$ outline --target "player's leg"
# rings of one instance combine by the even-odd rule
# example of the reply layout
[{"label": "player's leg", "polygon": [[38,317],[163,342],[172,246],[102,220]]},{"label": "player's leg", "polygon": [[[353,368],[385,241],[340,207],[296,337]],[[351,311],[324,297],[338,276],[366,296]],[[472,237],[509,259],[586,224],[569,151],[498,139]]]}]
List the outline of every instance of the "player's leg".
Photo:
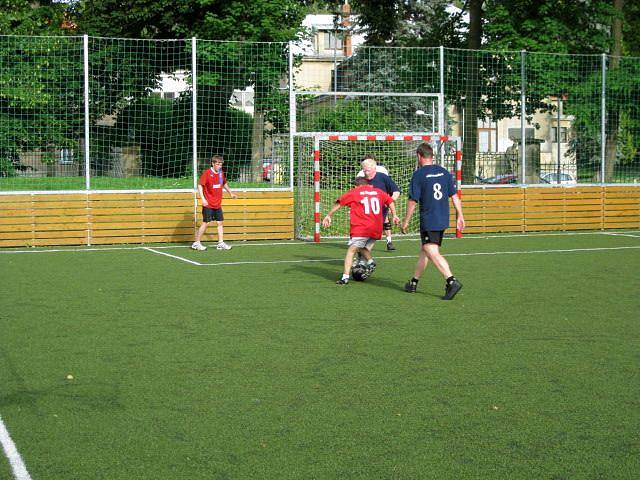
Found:
[{"label": "player's leg", "polygon": [[343,270],[342,276],[336,283],[340,285],[345,285],[348,283],[353,262],[353,258],[356,253],[360,248],[357,243],[354,243],[354,238],[350,242],[347,252],[344,259]]},{"label": "player's leg", "polygon": [[224,242],[224,230],[223,221],[224,219],[222,209],[216,209],[214,213],[217,223],[218,243],[216,247],[217,250],[230,250],[232,247]]},{"label": "player's leg", "polygon": [[455,296],[462,287],[462,285],[452,274],[449,264],[443,255],[441,254],[439,248],[441,243],[441,239],[439,243],[432,243],[425,245],[426,249],[425,250],[428,257],[434,264],[443,276],[445,279],[445,294],[443,299],[450,300]]},{"label": "player's leg", "polygon": [[196,235],[191,247],[192,249],[201,251],[206,250],[206,246],[202,245],[201,240],[208,226],[213,219],[211,209],[204,206],[202,210],[203,216],[203,221],[196,233]]},{"label": "player's leg", "polygon": [[387,208],[384,218],[383,228],[386,241],[386,251],[392,251],[396,250],[395,246],[393,245],[392,240],[391,233],[392,225],[390,217],[390,212]]},{"label": "player's leg", "polygon": [[372,251],[375,245],[376,241],[375,239],[369,238],[366,242],[365,246],[362,250],[362,254],[365,260],[365,265],[368,270],[368,274],[371,275],[374,271],[376,267],[376,264],[372,256]]},{"label": "player's leg", "polygon": [[428,264],[429,258],[427,254],[426,245],[432,241],[429,235],[430,231],[421,231],[421,247],[415,267],[413,277],[405,284],[404,289],[409,293],[415,293],[417,289],[417,284]]}]

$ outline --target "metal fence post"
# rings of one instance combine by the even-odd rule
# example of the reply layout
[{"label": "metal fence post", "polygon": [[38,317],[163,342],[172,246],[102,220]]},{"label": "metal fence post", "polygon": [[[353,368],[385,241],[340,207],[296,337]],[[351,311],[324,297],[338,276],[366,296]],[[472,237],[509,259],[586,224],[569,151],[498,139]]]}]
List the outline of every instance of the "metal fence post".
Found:
[{"label": "metal fence post", "polygon": [[197,188],[198,176],[198,161],[197,138],[197,49],[197,42],[196,37],[192,37],[191,41],[192,53],[192,64],[191,68],[192,72],[192,130],[192,143],[193,157],[192,161],[193,167],[193,186],[194,192]]},{"label": "metal fence post", "polygon": [[292,193],[294,190],[294,136],[296,132],[296,98],[294,92],[294,86],[293,63],[294,59],[293,52],[293,41],[288,41],[289,79],[289,153],[290,175],[290,186]]},{"label": "metal fence post", "polygon": [[84,87],[84,143],[85,171],[85,189],[90,190],[90,147],[89,140],[90,142],[89,93],[89,79],[88,34],[83,34],[83,51]]},{"label": "metal fence post", "polygon": [[439,92],[440,94],[438,114],[438,131],[443,135],[447,135],[445,121],[445,105],[444,107],[445,99],[444,70],[444,47],[441,45],[439,48],[439,59],[440,87]]},{"label": "metal fence post", "polygon": [[526,147],[525,132],[526,108],[526,93],[525,89],[526,75],[525,71],[526,55],[526,50],[522,50],[521,53],[521,151],[522,173],[521,181],[524,185],[526,177],[526,152],[525,145]]},{"label": "metal fence post", "polygon": [[607,57],[605,53],[603,53],[601,59],[602,74],[601,89],[601,153],[601,183],[605,183],[605,179],[606,171],[605,167],[606,157],[606,65]]}]

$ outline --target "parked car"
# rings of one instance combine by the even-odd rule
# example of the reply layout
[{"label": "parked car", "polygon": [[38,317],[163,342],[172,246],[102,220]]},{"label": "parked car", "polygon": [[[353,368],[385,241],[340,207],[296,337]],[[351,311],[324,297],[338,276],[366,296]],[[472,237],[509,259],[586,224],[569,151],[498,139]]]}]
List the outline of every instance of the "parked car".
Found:
[{"label": "parked car", "polygon": [[562,172],[558,176],[558,172],[548,172],[541,175],[540,179],[542,183],[552,184],[569,185],[574,185],[577,183],[575,178],[571,174]]},{"label": "parked car", "polygon": [[516,174],[501,174],[492,177],[484,178],[478,178],[479,182],[485,184],[513,184],[518,183],[518,179]]}]

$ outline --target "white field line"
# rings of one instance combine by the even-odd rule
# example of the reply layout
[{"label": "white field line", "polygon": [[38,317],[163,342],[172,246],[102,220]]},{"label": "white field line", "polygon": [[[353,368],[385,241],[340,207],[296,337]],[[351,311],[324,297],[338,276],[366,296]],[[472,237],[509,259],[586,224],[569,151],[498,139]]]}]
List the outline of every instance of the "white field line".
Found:
[{"label": "white field line", "polygon": [[[634,238],[640,238],[640,231],[636,230],[613,232],[602,231],[580,232],[526,233],[483,235],[470,234],[469,236],[464,236],[460,239],[453,237],[447,237],[447,241],[452,241],[484,239],[504,239],[535,237],[564,236],[583,236],[588,235],[603,236],[624,236]],[[162,250],[190,248],[190,245],[156,245],[152,247],[139,246],[119,247],[110,246],[102,247],[88,247],[44,249],[6,250],[0,247],[0,254],[30,254],[84,252],[94,252],[132,250],[147,250],[151,248],[155,250]],[[283,241],[281,242],[262,242],[258,243],[250,242],[232,242],[233,248],[246,247],[288,245],[298,246],[305,245],[313,246],[315,243],[308,241]],[[347,237],[341,238],[333,237],[322,241],[322,244],[344,244],[348,239]],[[411,237],[405,237],[395,238],[393,242],[416,241],[418,237],[415,236]]]},{"label": "white field line", "polygon": [[603,235],[614,236],[619,236],[635,238],[640,238],[640,235],[636,235],[625,233],[620,232],[616,232],[604,233],[603,231]]},{"label": "white field line", "polygon": [[188,263],[199,266],[202,266],[203,264],[192,260],[186,259],[186,258],[164,252],[158,250],[153,248],[145,247],[144,250],[152,252],[161,255],[176,259]]},{"label": "white field line", "polygon": [[[601,251],[610,251],[630,249],[640,249],[640,245],[636,246],[610,247],[579,248],[575,249],[561,249],[539,250],[517,251],[482,252],[460,253],[455,253],[445,254],[446,257],[471,256],[486,256],[509,255],[539,254],[542,253],[571,253]],[[343,262],[344,258],[333,258],[329,259],[314,259],[292,260],[260,261],[247,261],[229,262],[207,263],[198,264],[201,266],[224,266],[247,265],[274,264],[308,263],[313,262]],[[376,260],[400,259],[415,258],[418,255],[401,255],[389,256],[388,255],[376,257]]]},{"label": "white field line", "polygon": [[16,480],[31,480],[31,477],[27,470],[25,465],[13,441],[10,436],[8,431],[0,416],[0,443],[2,443],[2,447],[11,467],[14,476]]}]

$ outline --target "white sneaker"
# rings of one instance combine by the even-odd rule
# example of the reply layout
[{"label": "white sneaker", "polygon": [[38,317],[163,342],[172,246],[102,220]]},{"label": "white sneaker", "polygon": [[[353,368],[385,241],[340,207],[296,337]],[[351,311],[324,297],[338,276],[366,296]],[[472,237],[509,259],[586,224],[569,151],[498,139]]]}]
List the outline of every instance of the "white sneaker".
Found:
[{"label": "white sneaker", "polygon": [[232,248],[231,246],[223,242],[221,242],[217,244],[216,249],[219,250],[231,250]]},{"label": "white sneaker", "polygon": [[200,251],[203,251],[207,249],[207,247],[203,245],[199,242],[194,242],[191,246],[192,249]]}]

